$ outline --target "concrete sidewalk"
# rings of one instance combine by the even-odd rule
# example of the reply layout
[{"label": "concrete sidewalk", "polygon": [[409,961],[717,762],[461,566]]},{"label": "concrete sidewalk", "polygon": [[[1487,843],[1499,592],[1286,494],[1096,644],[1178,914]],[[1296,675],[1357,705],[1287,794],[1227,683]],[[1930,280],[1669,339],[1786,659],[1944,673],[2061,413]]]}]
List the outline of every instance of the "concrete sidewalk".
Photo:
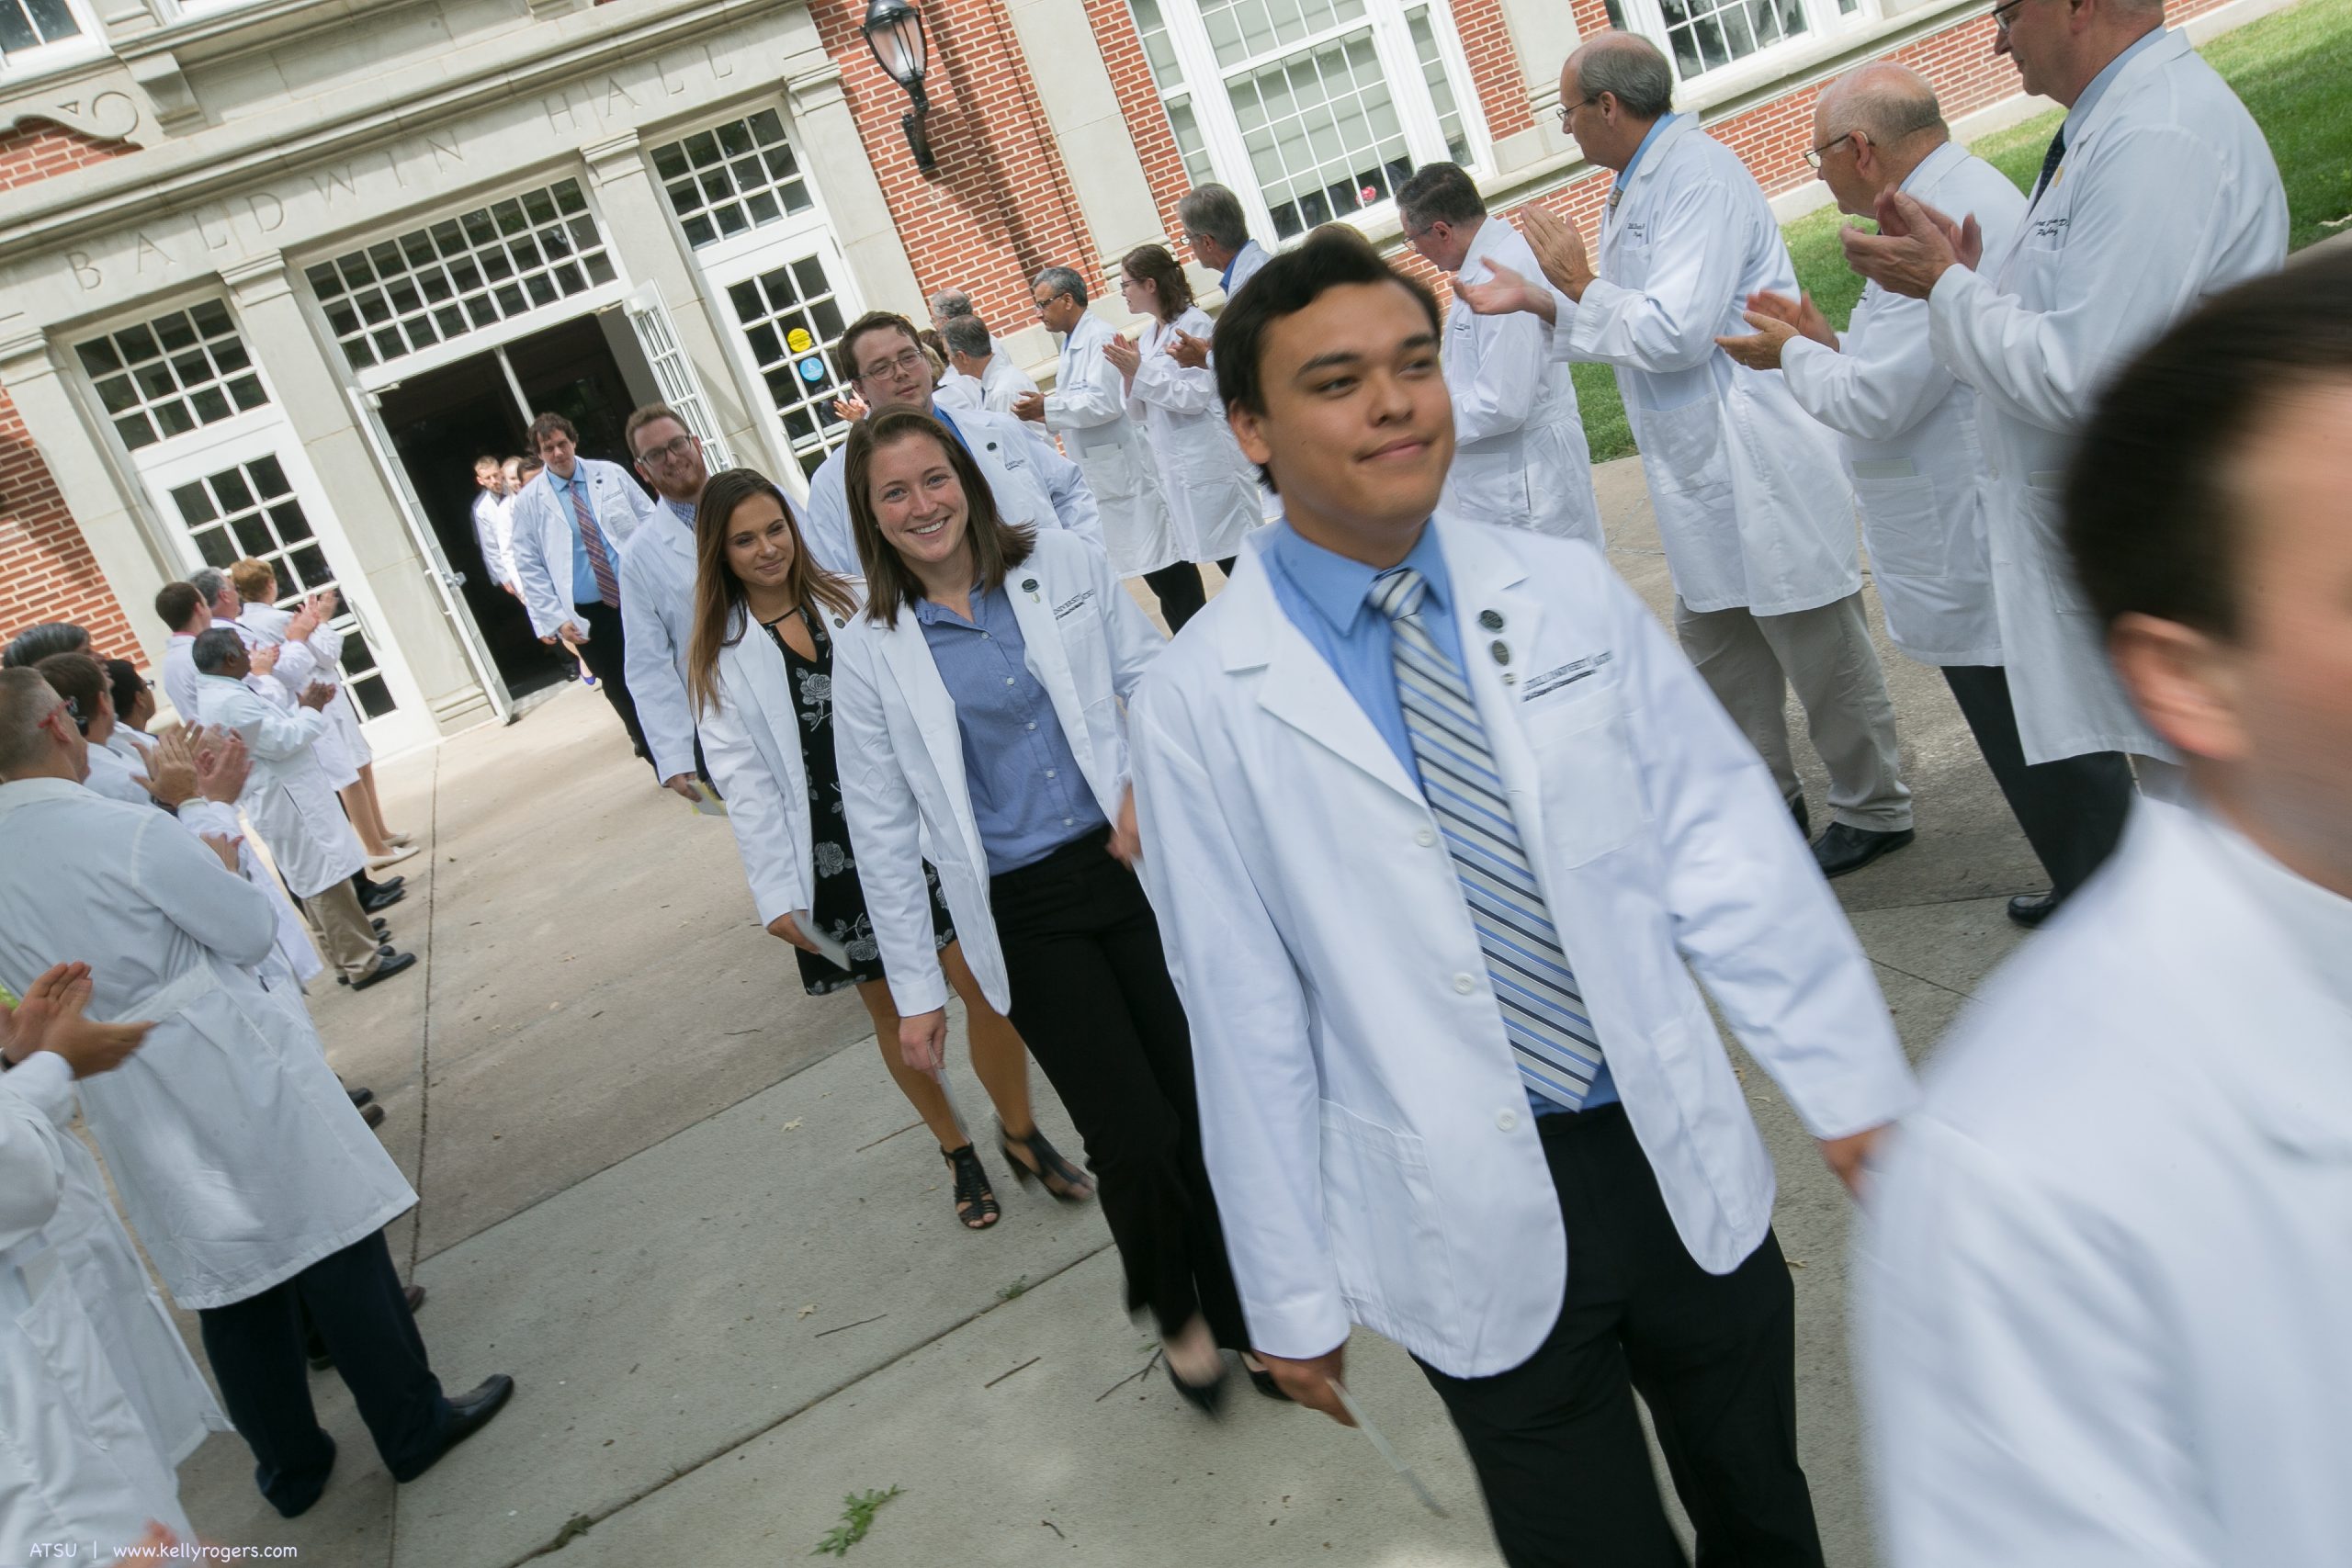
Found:
[{"label": "concrete sidewalk", "polygon": [[[301,1560],[347,1568],[497,1568],[535,1559],[585,1565],[766,1562],[808,1555],[852,1493],[901,1486],[853,1555],[865,1563],[1243,1564],[1315,1559],[1355,1565],[1497,1562],[1467,1464],[1436,1399],[1401,1352],[1360,1333],[1351,1386],[1453,1516],[1428,1516],[1356,1433],[1238,1390],[1215,1426],[1180,1404],[1119,1304],[1118,1269],[1099,1214],[1014,1189],[995,1153],[987,1101],[960,1061],[952,1080],[1006,1208],[994,1231],[967,1234],[951,1214],[944,1166],[885,1074],[854,997],[805,998],[788,949],[757,929],[728,828],[656,788],[600,697],[573,689],[507,728],[478,730],[381,769],[390,817],[423,839],[393,930],[425,960],[411,976],[362,994],[316,987],[312,1003],[339,1071],[375,1088],[390,1113],[382,1133],[423,1201],[391,1233],[396,1256],[432,1293],[419,1325],[453,1391],[504,1370],[521,1385],[511,1411],[421,1481],[395,1489],[333,1374],[312,1384],[342,1459],[325,1499],[301,1520],[279,1521],[252,1489],[250,1456],[233,1434],[214,1438],[181,1472],[187,1511],[209,1540],[299,1547]],[[1918,843],[1838,885],[1912,1052],[1923,1051],[2017,937],[2000,904],[2039,876],[1937,675],[1883,648],[1918,809]],[[1801,1438],[1832,1563],[1870,1563],[1843,1329],[1847,1201],[1770,1081],[1750,1066],[1745,1076],[1782,1177],[1777,1222],[1798,1291]],[[1662,614],[1671,601],[1636,463],[1600,470],[1614,563]],[[1077,1144],[1039,1075],[1042,1120],[1067,1150]],[[1807,776],[1817,823],[1826,818],[1817,769]]]}]

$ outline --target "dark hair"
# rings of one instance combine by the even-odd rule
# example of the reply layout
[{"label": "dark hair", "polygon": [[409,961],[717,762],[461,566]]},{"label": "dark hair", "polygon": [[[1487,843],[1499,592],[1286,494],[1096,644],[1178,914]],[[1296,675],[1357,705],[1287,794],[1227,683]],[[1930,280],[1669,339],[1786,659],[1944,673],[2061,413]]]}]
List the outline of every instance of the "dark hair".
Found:
[{"label": "dark hair", "polygon": [[640,431],[652,423],[666,420],[675,423],[688,434],[695,434],[683,416],[668,404],[657,401],[639,407],[629,415],[624,429],[624,446],[632,463],[640,460],[636,446],[636,437]]},{"label": "dark hair", "polygon": [[49,655],[32,666],[65,701],[70,715],[85,738],[108,691],[105,671],[98,660],[85,653],[64,652]]},{"label": "dark hair", "polygon": [[87,631],[78,624],[58,622],[39,624],[19,633],[0,655],[0,668],[31,667],[55,654],[86,651],[91,642]]},{"label": "dark hair", "polygon": [[209,601],[192,584],[183,581],[174,581],[164,584],[155,596],[154,608],[158,616],[169,629],[176,633],[190,623],[198,609],[209,607]]},{"label": "dark hair", "polygon": [[[1442,315],[1430,288],[1417,278],[1393,269],[1355,228],[1337,223],[1317,227],[1299,245],[1272,257],[1228,301],[1216,322],[1212,340],[1219,398],[1228,411],[1238,407],[1261,415],[1265,411],[1261,359],[1266,333],[1276,321],[1303,310],[1331,288],[1389,282],[1407,291],[1422,308],[1433,334],[1442,333]],[[1260,473],[1271,490],[1276,485],[1272,474],[1261,464]]]},{"label": "dark hair", "polygon": [[845,618],[857,609],[854,596],[843,580],[822,568],[808,552],[797,513],[779,488],[758,469],[734,468],[711,477],[698,501],[694,526],[697,550],[694,620],[686,657],[686,682],[692,707],[698,717],[718,702],[717,665],[721,648],[729,644],[739,611],[744,612],[736,637],[750,634],[745,589],[728,561],[727,544],[734,512],[745,502],[762,494],[775,500],[794,535],[795,555],[786,581],[797,606],[820,605]]},{"label": "dark hair", "polygon": [[1421,165],[1395,192],[1399,214],[1408,227],[1419,229],[1442,221],[1459,227],[1487,216],[1487,209],[1468,174],[1453,162],[1441,162]]},{"label": "dark hair", "polygon": [[2248,435],[2265,425],[2280,402],[2318,382],[2352,379],[2352,254],[2339,252],[2294,264],[2212,299],[2137,356],[2107,389],[2080,435],[2065,481],[2065,538],[2079,583],[2103,626],[2132,612],[2173,621],[2230,639],[2241,631],[2238,547],[2244,521],[2233,480]]},{"label": "dark hair", "polygon": [[111,659],[104,662],[109,683],[110,694],[119,719],[128,726],[130,715],[139,699],[149,692],[149,684],[130,660]]},{"label": "dark hair", "polygon": [[922,585],[881,533],[870,495],[871,468],[878,450],[910,438],[929,438],[941,447],[962,489],[967,507],[967,539],[979,584],[989,592],[1001,585],[1009,570],[1026,559],[1035,547],[1035,528],[1003,522],[986,476],[963,446],[935,418],[911,410],[889,410],[859,422],[846,446],[844,478],[854,537],[867,581],[866,616],[876,625],[891,625],[902,609],[911,609],[924,598]]},{"label": "dark hair", "polygon": [[1191,283],[1183,269],[1167,248],[1155,243],[1136,247],[1122,256],[1121,271],[1135,279],[1154,284],[1162,321],[1172,321],[1193,303],[1194,296]]},{"label": "dark hair", "polygon": [[966,313],[947,318],[940,334],[948,349],[967,357],[985,359],[992,355],[990,333],[985,322],[976,315]]},{"label": "dark hair", "polygon": [[901,332],[920,348],[922,344],[921,335],[911,321],[904,315],[893,311],[872,310],[852,321],[836,341],[832,351],[837,377],[844,383],[854,384],[859,378],[855,347],[859,339],[872,333],[887,330]]},{"label": "dark hair", "polygon": [[217,674],[227,663],[229,654],[244,649],[241,634],[226,626],[212,627],[196,637],[190,651],[193,664],[201,674]]},{"label": "dark hair", "polygon": [[577,428],[571,420],[560,413],[550,412],[537,414],[529,425],[529,435],[535,454],[548,434],[560,433],[577,445],[578,439]]}]

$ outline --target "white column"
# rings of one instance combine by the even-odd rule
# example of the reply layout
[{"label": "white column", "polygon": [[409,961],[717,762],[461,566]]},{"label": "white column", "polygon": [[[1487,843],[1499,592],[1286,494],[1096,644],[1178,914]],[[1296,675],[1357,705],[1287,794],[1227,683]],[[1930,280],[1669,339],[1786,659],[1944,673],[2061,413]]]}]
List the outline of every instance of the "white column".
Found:
[{"label": "white column", "polygon": [[[1107,269],[1135,245],[1169,242],[1154,195],[1142,171],[1124,110],[1098,51],[1092,48],[1091,27],[1082,0],[1009,0],[1008,11],[1086,223],[1102,254],[1092,259]],[[1114,315],[1125,318],[1114,297]]]}]

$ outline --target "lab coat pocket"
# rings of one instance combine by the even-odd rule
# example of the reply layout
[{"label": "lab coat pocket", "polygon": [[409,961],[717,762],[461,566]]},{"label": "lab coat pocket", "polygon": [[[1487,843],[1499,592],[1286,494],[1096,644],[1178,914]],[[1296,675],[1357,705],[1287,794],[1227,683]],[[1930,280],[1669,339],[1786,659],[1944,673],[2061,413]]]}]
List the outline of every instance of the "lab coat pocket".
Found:
[{"label": "lab coat pocket", "polygon": [[1951,543],[1939,511],[1934,480],[1913,472],[1909,460],[1898,460],[1903,475],[1870,473],[1858,465],[1852,479],[1864,521],[1864,535],[1873,568],[1882,574],[1915,580],[1938,580],[1949,575]]},{"label": "lab coat pocket", "polygon": [[1391,1337],[1440,1337],[1458,1326],[1454,1289],[1431,1178],[1419,1138],[1371,1122],[1329,1100],[1319,1101],[1324,1213],[1341,1291],[1356,1320]]},{"label": "lab coat pocket", "polygon": [[1621,698],[1610,677],[1600,676],[1565,689],[1584,694],[1539,696],[1522,704],[1521,723],[1540,774],[1544,842],[1527,846],[1532,856],[1568,866],[1582,864],[1630,842],[1640,833],[1646,818]]},{"label": "lab coat pocket", "polygon": [[2089,616],[2093,612],[2076,581],[2064,536],[2064,474],[2055,470],[2029,473],[2024,490],[2025,508],[2033,555],[2056,609],[2064,615]]},{"label": "lab coat pocket", "polygon": [[1671,409],[1637,411],[1635,428],[1637,443],[1656,464],[1646,471],[1662,491],[1711,500],[1729,491],[1731,477],[1719,405],[1713,397],[1703,395],[1691,401]]},{"label": "lab coat pocket", "polygon": [[1500,520],[1524,525],[1532,508],[1519,440],[1498,443],[1500,450],[1473,451],[1458,448],[1448,479],[1451,502],[1459,510],[1477,515],[1482,520]]},{"label": "lab coat pocket", "polygon": [[1115,442],[1108,442],[1102,445],[1083,447],[1079,454],[1081,469],[1090,487],[1094,491],[1099,501],[1122,501],[1135,498],[1141,485],[1126,447]]}]

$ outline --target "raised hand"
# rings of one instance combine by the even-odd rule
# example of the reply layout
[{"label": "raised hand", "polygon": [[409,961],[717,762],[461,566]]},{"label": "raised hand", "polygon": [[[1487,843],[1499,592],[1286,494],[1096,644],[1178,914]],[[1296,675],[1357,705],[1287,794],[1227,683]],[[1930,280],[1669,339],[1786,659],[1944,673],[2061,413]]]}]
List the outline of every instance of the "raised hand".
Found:
[{"label": "raised hand", "polygon": [[[1956,265],[1970,266],[1981,256],[1982,240],[1973,218],[1962,226],[1898,190],[1882,193],[1875,209],[1880,231],[1876,235],[1850,227],[1840,232],[1845,254],[1854,271],[1893,293],[1917,299],[1927,299],[1944,272]],[[1962,259],[1964,245],[1971,259]]]},{"label": "raised hand", "polygon": [[1530,311],[1552,321],[1557,310],[1550,290],[1527,279],[1510,268],[1489,262],[1486,279],[1474,283],[1456,280],[1453,286],[1455,294],[1474,313],[1491,316]]},{"label": "raised hand", "polygon": [[1141,354],[1138,344],[1122,335],[1115,335],[1103,349],[1104,359],[1120,372],[1123,378],[1131,382],[1141,360]]},{"label": "raised hand", "polygon": [[865,419],[869,412],[868,405],[854,392],[844,392],[834,400],[832,407],[836,416],[844,422],[853,423]]},{"label": "raised hand", "polygon": [[1204,368],[1208,365],[1211,349],[1210,340],[1179,331],[1174,333],[1163,352],[1182,367],[1193,369]]},{"label": "raised hand", "polygon": [[242,735],[229,730],[207,730],[196,747],[195,764],[198,788],[206,799],[223,804],[233,804],[239,797],[250,773],[252,760]]},{"label": "raised hand", "polygon": [[316,711],[322,710],[335,695],[337,688],[334,682],[314,681],[306,687],[298,700],[300,705]]},{"label": "raised hand", "polygon": [[1787,321],[1749,308],[1742,313],[1746,321],[1758,331],[1752,336],[1717,336],[1714,341],[1731,358],[1747,368],[1770,371],[1781,368],[1784,345],[1798,335],[1796,328]]},{"label": "raised hand", "polygon": [[158,739],[146,760],[147,775],[141,782],[147,790],[159,803],[174,810],[199,793],[200,784],[195,749],[186,729],[176,729]]},{"label": "raised hand", "polygon": [[1046,418],[1044,394],[1040,391],[1032,391],[1020,395],[1012,404],[1012,411],[1017,418],[1028,421],[1042,423]]},{"label": "raised hand", "polygon": [[13,1010],[0,1003],[0,1038],[9,1060],[18,1063],[36,1052],[51,1051],[65,1060],[77,1080],[116,1069],[136,1051],[153,1026],[151,1022],[104,1024],[87,1021],[83,1015],[94,989],[88,964],[69,962],[51,966],[30,984],[23,999]]},{"label": "raised hand", "polygon": [[1520,208],[1514,216],[1551,285],[1573,300],[1580,300],[1586,287],[1595,278],[1585,243],[1576,224],[1538,205],[1531,204]]},{"label": "raised hand", "polygon": [[1770,291],[1758,291],[1751,294],[1747,301],[1747,310],[1786,322],[1799,333],[1834,350],[1838,346],[1837,335],[1807,290],[1793,301],[1784,295]]},{"label": "raised hand", "polygon": [[252,649],[249,652],[249,672],[256,676],[266,675],[272,672],[279,660],[281,649],[280,646],[269,646]]}]

